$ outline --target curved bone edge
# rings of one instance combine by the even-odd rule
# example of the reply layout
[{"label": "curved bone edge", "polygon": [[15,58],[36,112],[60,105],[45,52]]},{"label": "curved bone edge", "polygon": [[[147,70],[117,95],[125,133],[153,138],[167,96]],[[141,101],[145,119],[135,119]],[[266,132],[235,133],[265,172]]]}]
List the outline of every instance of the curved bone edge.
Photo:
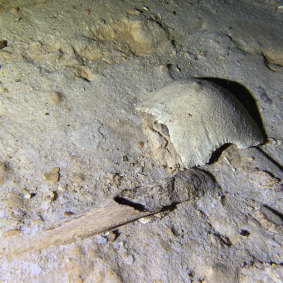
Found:
[{"label": "curved bone edge", "polygon": [[6,243],[1,242],[0,253],[9,256],[17,256],[22,254],[31,250],[40,250],[52,245],[60,245],[69,243],[73,241],[77,238],[85,238],[100,233],[104,232],[142,217],[150,215],[157,212],[142,212],[126,205],[121,205],[114,201],[110,201],[105,207],[91,209],[84,213],[74,217],[72,219],[62,223],[55,227],[37,234],[29,236],[16,236],[8,238]]},{"label": "curved bone edge", "polygon": [[231,143],[235,144],[240,148],[244,148],[257,145],[263,142],[263,137],[257,125],[247,111],[235,97],[229,92],[210,82],[199,80],[187,80],[174,82],[157,91],[152,92],[148,96],[149,98],[137,105],[136,110],[142,112],[149,114],[155,117],[156,121],[167,126],[171,140],[183,163],[184,167],[189,168],[198,165],[203,165],[208,162],[212,153],[218,148],[227,143]]}]

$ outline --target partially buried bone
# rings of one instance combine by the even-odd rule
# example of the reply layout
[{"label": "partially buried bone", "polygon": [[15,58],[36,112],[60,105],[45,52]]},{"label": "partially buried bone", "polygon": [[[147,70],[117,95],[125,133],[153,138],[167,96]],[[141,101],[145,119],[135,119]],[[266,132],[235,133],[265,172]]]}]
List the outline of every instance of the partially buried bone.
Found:
[{"label": "partially buried bone", "polygon": [[206,164],[215,150],[226,143],[231,143],[235,144],[240,148],[244,148],[257,145],[263,142],[263,137],[258,127],[250,115],[237,99],[228,91],[211,82],[203,80],[192,79],[174,82],[168,85],[163,88],[148,94],[146,99],[139,103],[136,108],[143,121],[144,130],[148,137],[150,147],[154,157],[163,165],[174,168],[182,167],[187,168]]},{"label": "partially buried bone", "polygon": [[202,170],[198,169],[191,169],[189,170],[181,171],[172,178],[166,178],[156,183],[127,190],[122,191],[116,199],[122,203],[130,203],[139,207],[140,210],[149,211],[153,211],[160,210],[165,207],[169,207],[170,205],[180,203],[188,200],[195,201],[204,195],[206,191],[214,190],[215,186],[214,179],[209,174]]},{"label": "partially buried bone", "polygon": [[34,235],[11,236],[7,239],[3,239],[0,244],[0,254],[11,256],[16,256],[32,250],[40,250],[52,245],[60,245],[69,243],[73,241],[77,238],[84,238],[113,229],[117,227],[140,218],[160,212],[163,208],[171,205],[189,200],[196,200],[206,192],[215,188],[215,183],[212,177],[207,173],[198,169],[184,170],[173,177],[161,181],[152,185],[124,191],[114,199],[118,201],[111,200],[100,208],[93,208],[81,214],[74,216],[69,220],[61,223],[54,227]]}]

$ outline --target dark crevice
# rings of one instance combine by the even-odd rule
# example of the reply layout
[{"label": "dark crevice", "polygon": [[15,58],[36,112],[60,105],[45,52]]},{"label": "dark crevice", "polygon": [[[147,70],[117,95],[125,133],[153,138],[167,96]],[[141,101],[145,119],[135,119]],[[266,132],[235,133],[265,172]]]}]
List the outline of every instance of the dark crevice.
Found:
[{"label": "dark crevice", "polygon": [[262,206],[269,210],[273,213],[279,217],[280,217],[280,218],[283,222],[283,214],[282,213],[267,205],[264,205]]},{"label": "dark crevice", "polygon": [[114,197],[114,201],[120,204],[129,206],[134,208],[135,209],[143,212],[146,211],[145,207],[143,207],[145,206],[139,203],[136,203],[134,202],[119,196],[115,196],[117,197]]},{"label": "dark crevice", "polygon": [[176,203],[171,203],[173,204],[165,206],[159,211],[161,212],[172,211],[176,209],[178,204],[181,204],[178,202],[174,202]]},{"label": "dark crevice", "polygon": [[175,210],[179,202],[175,202],[169,205],[165,206],[161,208],[158,208],[151,210],[148,209],[143,205],[124,198],[120,196],[116,196],[115,198],[114,196],[114,201],[118,203],[118,204],[125,205],[132,207],[137,210],[143,212],[150,212],[154,213],[161,212],[171,211]]},{"label": "dark crevice", "polygon": [[268,155],[262,148],[258,147],[256,148],[269,160],[274,164],[281,170],[283,170],[283,166],[278,162]]},{"label": "dark crevice", "polygon": [[8,45],[8,41],[6,40],[0,40],[0,49],[3,49],[7,47]]},{"label": "dark crevice", "polygon": [[247,237],[249,237],[250,233],[248,230],[243,229],[240,231],[240,235]]},{"label": "dark crevice", "polygon": [[233,246],[232,245],[232,242],[230,240],[227,236],[221,235],[217,233],[214,234],[214,235],[219,238],[221,242],[229,247]]}]

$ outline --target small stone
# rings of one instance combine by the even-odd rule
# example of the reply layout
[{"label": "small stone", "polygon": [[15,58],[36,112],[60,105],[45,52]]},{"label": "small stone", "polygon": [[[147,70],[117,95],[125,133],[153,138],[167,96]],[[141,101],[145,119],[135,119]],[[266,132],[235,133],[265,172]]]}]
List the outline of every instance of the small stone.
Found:
[{"label": "small stone", "polygon": [[151,222],[152,221],[152,217],[150,216],[146,217],[143,217],[138,220],[139,222],[143,224],[147,224]]},{"label": "small stone", "polygon": [[24,196],[25,199],[31,199],[32,195],[30,193],[26,193]]},{"label": "small stone", "polygon": [[63,97],[61,93],[57,92],[52,93],[49,97],[49,103],[53,105],[57,105],[61,103]]},{"label": "small stone", "polygon": [[139,148],[143,148],[144,146],[144,142],[140,141],[138,143],[137,141],[137,145]]},{"label": "small stone", "polygon": [[8,93],[10,91],[6,88],[2,88],[1,90],[0,88],[0,93]]},{"label": "small stone", "polygon": [[60,192],[64,192],[66,189],[66,185],[60,184],[59,183],[58,190]]},{"label": "small stone", "polygon": [[83,66],[84,67],[80,67],[77,71],[78,76],[85,80],[90,82],[94,80],[95,78],[94,74],[93,73],[89,67]]},{"label": "small stone", "polygon": [[82,9],[82,14],[85,16],[89,16],[90,12],[90,9],[84,9],[83,11]]},{"label": "small stone", "polygon": [[128,157],[127,156],[123,156],[123,162],[125,162],[129,161]]},{"label": "small stone", "polygon": [[83,183],[85,179],[83,175],[84,174],[71,174],[71,181],[75,183],[81,184]]},{"label": "small stone", "polygon": [[54,183],[58,182],[60,177],[60,168],[58,167],[53,168],[50,172],[49,172],[45,174],[44,175],[44,179],[47,181]]},{"label": "small stone", "polygon": [[55,201],[58,197],[58,193],[56,191],[52,191],[51,193],[50,191],[50,195],[49,198],[51,202]]}]

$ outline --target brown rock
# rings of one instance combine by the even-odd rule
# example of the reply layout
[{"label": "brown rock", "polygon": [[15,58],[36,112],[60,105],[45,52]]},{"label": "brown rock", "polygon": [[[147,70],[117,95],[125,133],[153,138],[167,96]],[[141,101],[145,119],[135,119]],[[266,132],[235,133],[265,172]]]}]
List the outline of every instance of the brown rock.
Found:
[{"label": "brown rock", "polygon": [[57,105],[61,103],[63,96],[62,94],[58,92],[56,92],[52,93],[49,97],[49,99],[48,99],[50,104],[55,105]]},{"label": "brown rock", "polygon": [[58,182],[60,177],[60,168],[58,167],[53,168],[50,172],[44,174],[44,179],[47,181],[54,183]]},{"label": "brown rock", "polygon": [[85,178],[83,174],[71,174],[71,177],[70,175],[72,182],[76,183],[81,184],[84,182]]},{"label": "brown rock", "polygon": [[139,148],[143,148],[144,146],[144,142],[140,141],[138,143],[137,141],[137,145]]},{"label": "brown rock", "polygon": [[79,68],[77,72],[78,76],[85,80],[89,81],[89,82],[94,80],[95,78],[94,74],[93,74],[91,69],[89,67],[83,66]]},{"label": "brown rock", "polygon": [[85,16],[89,16],[90,12],[90,9],[84,9],[83,11],[82,9],[82,14]]}]

